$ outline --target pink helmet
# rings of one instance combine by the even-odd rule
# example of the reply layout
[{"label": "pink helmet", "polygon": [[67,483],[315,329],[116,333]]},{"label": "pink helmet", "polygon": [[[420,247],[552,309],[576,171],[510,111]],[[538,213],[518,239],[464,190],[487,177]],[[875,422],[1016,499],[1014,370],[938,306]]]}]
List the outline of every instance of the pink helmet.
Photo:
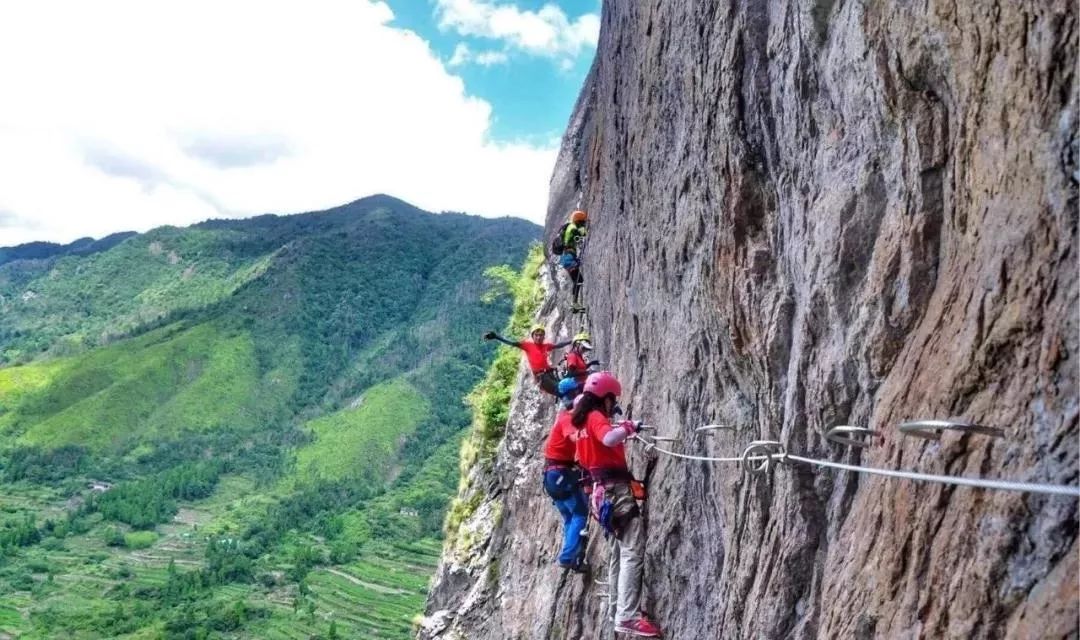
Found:
[{"label": "pink helmet", "polygon": [[607,371],[601,371],[590,374],[585,381],[583,392],[591,393],[599,398],[603,398],[610,394],[616,396],[621,395],[621,383],[615,378],[613,374]]}]

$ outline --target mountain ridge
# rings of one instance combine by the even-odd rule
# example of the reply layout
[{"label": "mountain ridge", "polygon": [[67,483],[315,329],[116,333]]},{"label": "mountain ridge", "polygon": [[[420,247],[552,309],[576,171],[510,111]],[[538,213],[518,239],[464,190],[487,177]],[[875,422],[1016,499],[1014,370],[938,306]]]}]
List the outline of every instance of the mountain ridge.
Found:
[{"label": "mountain ridge", "polygon": [[315,629],[348,637],[407,637],[433,567],[444,513],[455,484],[455,455],[470,417],[462,400],[484,373],[490,352],[478,335],[505,322],[511,303],[504,297],[489,298],[488,267],[521,264],[540,228],[522,220],[428,213],[385,195],[310,214],[214,221],[135,234],[101,251],[6,262],[0,272],[0,426],[0,632],[24,638],[186,638],[191,637],[294,638],[300,629]]}]

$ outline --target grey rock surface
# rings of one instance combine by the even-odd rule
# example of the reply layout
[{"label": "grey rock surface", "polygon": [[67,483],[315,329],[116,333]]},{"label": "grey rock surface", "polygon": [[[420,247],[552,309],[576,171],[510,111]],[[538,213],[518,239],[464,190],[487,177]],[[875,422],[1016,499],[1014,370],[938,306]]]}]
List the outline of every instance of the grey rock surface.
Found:
[{"label": "grey rock surface", "polygon": [[[553,177],[548,235],[577,203],[591,212],[592,228],[584,264],[591,330],[601,357],[624,382],[626,407],[681,441],[680,452],[736,456],[751,439],[779,439],[790,453],[866,466],[1075,485],[1080,481],[1078,269],[1077,10],[1073,1],[846,0],[719,2],[671,0],[664,2],[606,2],[596,61],[571,120]],[[652,458],[639,448],[632,452],[634,471],[650,483],[646,605],[672,638],[1076,638],[1078,611],[1077,499],[913,483],[791,464],[760,478],[743,475],[738,467]],[[523,373],[496,466],[481,481],[483,505],[471,523],[477,538],[468,553],[448,549],[428,603],[445,628],[420,634],[426,638],[610,638],[601,586],[554,569],[560,526],[539,485],[540,445],[554,414]],[[1004,429],[1004,439],[947,433],[937,442],[901,436],[895,425],[917,418],[960,418]],[[566,281],[551,270],[542,320],[568,334]],[[874,446],[861,450],[829,443],[822,433],[838,423],[880,430]],[[739,428],[704,437],[694,427],[720,422]],[[607,547],[601,538],[591,546],[598,565]]]}]

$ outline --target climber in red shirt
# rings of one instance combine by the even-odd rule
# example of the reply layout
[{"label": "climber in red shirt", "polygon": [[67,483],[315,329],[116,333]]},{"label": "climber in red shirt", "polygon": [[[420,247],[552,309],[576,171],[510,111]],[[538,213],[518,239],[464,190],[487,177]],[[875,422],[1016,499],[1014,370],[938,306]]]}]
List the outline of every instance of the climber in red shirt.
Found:
[{"label": "climber in red shirt", "polygon": [[609,564],[609,606],[614,611],[615,632],[647,637],[660,637],[660,628],[640,610],[645,542],[645,530],[632,483],[636,482],[629,471],[623,443],[640,429],[641,423],[625,420],[613,426],[612,417],[617,414],[616,405],[622,384],[609,372],[591,373],[585,381],[583,393],[574,409],[570,424],[580,431],[576,451],[579,462],[592,478],[591,504],[594,515],[608,533],[614,536]]},{"label": "climber in red shirt", "polygon": [[581,486],[581,472],[575,461],[576,443],[578,432],[571,423],[571,404],[579,388],[571,381],[563,380],[572,384],[560,384],[560,400],[562,407],[549,434],[544,451],[545,459],[543,486],[563,519],[563,542],[558,559],[560,567],[585,574],[589,568],[586,562],[588,503]]},{"label": "climber in red shirt", "polygon": [[571,377],[577,380],[579,384],[583,384],[588,374],[588,369],[599,364],[597,360],[589,361],[585,359],[592,348],[590,335],[584,331],[574,336],[572,343],[563,360],[564,367],[563,378]]},{"label": "climber in red shirt", "polygon": [[559,378],[549,359],[549,354],[555,349],[566,347],[572,342],[568,341],[560,343],[550,343],[544,342],[546,331],[543,325],[535,325],[531,331],[529,340],[513,341],[503,337],[494,332],[488,332],[483,336],[486,341],[494,339],[510,346],[518,348],[524,351],[534,378],[542,390],[554,396],[558,396],[557,387]]}]

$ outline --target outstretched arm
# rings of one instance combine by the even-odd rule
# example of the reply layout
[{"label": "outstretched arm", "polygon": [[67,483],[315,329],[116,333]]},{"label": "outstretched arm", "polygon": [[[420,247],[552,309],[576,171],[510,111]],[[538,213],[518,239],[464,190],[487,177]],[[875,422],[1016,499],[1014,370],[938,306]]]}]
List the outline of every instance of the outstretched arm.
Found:
[{"label": "outstretched arm", "polygon": [[494,332],[490,331],[484,335],[484,340],[491,340],[493,339],[503,343],[509,346],[520,348],[520,344],[518,342],[507,339]]},{"label": "outstretched arm", "polygon": [[557,343],[553,343],[553,348],[558,349],[563,348],[572,344],[574,340],[568,340],[563,342]]},{"label": "outstretched arm", "polygon": [[622,443],[640,429],[642,423],[639,421],[624,420],[606,431],[602,437],[602,442],[605,446],[614,447]]}]

